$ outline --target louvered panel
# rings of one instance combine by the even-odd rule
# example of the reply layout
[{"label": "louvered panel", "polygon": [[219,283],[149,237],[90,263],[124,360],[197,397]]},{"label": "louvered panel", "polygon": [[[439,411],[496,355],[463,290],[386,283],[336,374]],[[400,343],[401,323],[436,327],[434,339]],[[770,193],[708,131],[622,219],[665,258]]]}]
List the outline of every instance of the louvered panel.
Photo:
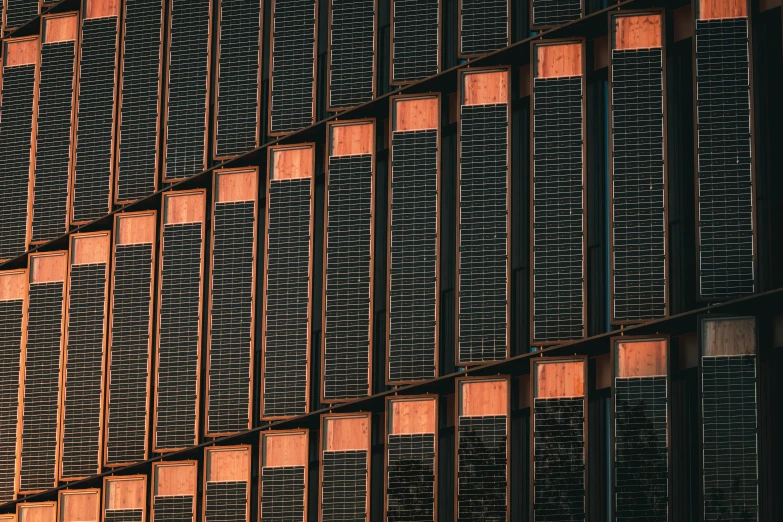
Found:
[{"label": "louvered panel", "polygon": [[6,31],[20,27],[30,21],[38,15],[39,11],[39,4],[38,0],[6,0],[4,3],[4,10],[3,29]]},{"label": "louvered panel", "polygon": [[410,83],[437,74],[440,69],[440,0],[392,0],[393,17],[392,24],[392,61],[391,84],[397,84]]},{"label": "louvered panel", "polygon": [[314,121],[315,43],[317,0],[273,0],[272,38],[271,49],[272,58],[270,86],[270,135],[279,135],[289,133],[311,125]]},{"label": "louvered panel", "polygon": [[459,36],[460,44],[460,55],[466,57],[488,53],[507,46],[509,42],[509,0],[460,0],[460,32]]},{"label": "louvered panel", "polygon": [[112,154],[118,45],[118,12],[113,15],[96,18],[85,18],[82,22],[81,35],[78,103],[76,125],[76,149],[73,185],[72,223],[81,223],[98,219],[112,210]]},{"label": "louvered panel", "polygon": [[15,271],[13,272],[0,272],[0,502],[4,503],[15,499],[15,479],[17,448],[18,409],[21,391],[19,387],[21,354],[23,343],[23,322],[25,311],[27,276],[25,271]]},{"label": "louvered panel", "polygon": [[359,105],[372,99],[375,91],[374,73],[375,69],[375,0],[333,0],[329,2],[330,10],[329,99],[328,105],[330,110],[345,109]]},{"label": "louvered panel", "polygon": [[458,423],[459,440],[457,452],[458,480],[457,521],[505,521],[507,513],[507,428],[508,416],[492,416],[460,417]]},{"label": "louvered panel", "polygon": [[532,0],[532,27],[537,29],[558,26],[576,20],[582,16],[582,0]]},{"label": "louvered panel", "polygon": [[261,3],[257,0],[220,0],[220,34],[218,64],[215,156],[223,158],[240,154],[253,149],[259,145],[258,131],[260,51],[259,47],[261,27]]},{"label": "louvered panel", "polygon": [[754,239],[755,215],[752,158],[748,18],[696,21],[696,88],[699,254],[699,295],[703,300],[716,300],[748,294],[755,292]]},{"label": "louvered panel", "polygon": [[389,435],[387,470],[388,477],[387,496],[387,516],[389,520],[404,522],[428,522],[434,520],[435,490],[435,434],[400,434],[398,435]]},{"label": "louvered panel", "polygon": [[206,134],[208,98],[210,33],[211,21],[211,0],[172,0],[170,11],[170,28],[168,50],[168,86],[166,116],[165,153],[165,164],[164,181],[172,181],[193,176],[206,169]]},{"label": "louvered panel", "polygon": [[205,494],[205,506],[204,518],[205,522],[244,522],[248,515],[247,511],[248,491],[247,484],[243,482],[207,482]]},{"label": "louvered panel", "polygon": [[358,451],[326,451],[323,455],[323,474],[321,486],[322,495],[321,502],[321,522],[364,521],[367,517],[368,475],[368,452],[364,450]]},{"label": "louvered panel", "polygon": [[193,514],[195,497],[191,495],[173,495],[169,496],[154,496],[152,502],[153,516],[154,522],[188,522],[195,519]]},{"label": "louvered panel", "polygon": [[120,89],[120,108],[116,168],[116,190],[115,199],[119,202],[132,201],[154,193],[157,188],[159,119],[161,110],[161,64],[163,48],[163,11],[165,3],[160,0],[125,0],[124,5],[121,84]]},{"label": "louvered panel", "polygon": [[104,511],[103,520],[105,522],[143,522],[143,509],[109,509]]},{"label": "louvered panel", "polygon": [[261,522],[292,522],[305,520],[304,510],[306,489],[305,484],[305,466],[283,466],[279,467],[261,467],[261,491],[260,518]]}]

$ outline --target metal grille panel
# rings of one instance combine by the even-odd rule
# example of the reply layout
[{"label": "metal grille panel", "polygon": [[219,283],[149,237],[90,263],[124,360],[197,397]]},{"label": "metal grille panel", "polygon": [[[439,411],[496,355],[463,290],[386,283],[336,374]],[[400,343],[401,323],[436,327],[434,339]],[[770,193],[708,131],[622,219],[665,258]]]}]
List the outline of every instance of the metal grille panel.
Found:
[{"label": "metal grille panel", "polygon": [[431,522],[434,516],[435,494],[435,434],[415,434],[395,435],[389,434],[388,446],[387,477],[388,481],[387,496],[387,521],[392,522]]},{"label": "metal grille panel", "polygon": [[142,509],[106,509],[104,512],[104,522],[143,522],[144,517]]},{"label": "metal grille panel", "polygon": [[193,512],[195,500],[193,496],[187,495],[178,495],[176,496],[155,496],[153,499],[153,514],[155,522],[192,522],[195,518]]},{"label": "metal grille panel", "polygon": [[323,451],[323,477],[321,487],[321,522],[364,522],[367,517],[367,502],[369,491],[368,484],[368,452],[364,450],[353,451]]},{"label": "metal grille panel", "polygon": [[482,417],[460,417],[458,423],[459,436],[457,454],[458,480],[457,521],[489,521],[502,522],[506,520],[508,500],[507,495],[508,465],[507,442],[508,432],[507,428],[508,418],[504,416],[486,416]]},{"label": "metal grille panel", "polygon": [[700,296],[706,299],[718,299],[754,293],[754,208],[752,178],[749,56],[747,19],[696,21],[696,87],[697,93],[698,185],[700,269]]},{"label": "metal grille panel", "polygon": [[563,24],[579,19],[582,15],[582,8],[581,4],[583,0],[532,0],[533,27],[551,27]]},{"label": "metal grille panel", "polygon": [[15,481],[17,434],[17,412],[19,401],[19,389],[21,346],[22,339],[23,299],[0,301],[0,502],[7,502],[14,499]]},{"label": "metal grille panel", "polygon": [[584,301],[584,276],[583,272],[584,250],[583,124],[582,76],[552,79],[536,79],[534,85],[533,260],[533,340],[543,342],[563,341],[582,338],[585,334],[583,311]]},{"label": "metal grille panel", "polygon": [[392,0],[393,12],[393,32],[392,83],[404,83],[413,82],[437,74],[439,67],[439,54],[440,0]]},{"label": "metal grille panel", "polygon": [[390,220],[391,254],[389,262],[389,293],[390,297],[389,318],[389,380],[394,381],[420,380],[435,377],[437,272],[438,208],[438,130],[412,132],[394,132],[392,136],[391,213]]},{"label": "metal grille panel", "polygon": [[370,317],[371,271],[373,180],[373,155],[329,157],[327,246],[326,275],[326,321],[324,327],[324,399],[329,400],[342,400],[363,397],[370,393],[369,382]]},{"label": "metal grille panel", "polygon": [[459,363],[473,363],[503,359],[507,356],[508,220],[509,169],[508,156],[508,106],[504,104],[492,105],[462,106],[460,132],[459,235],[458,261],[459,265]]},{"label": "metal grille panel", "polygon": [[461,0],[460,19],[460,54],[465,55],[477,55],[491,52],[509,45],[509,0]]},{"label": "metal grille panel", "polygon": [[375,30],[375,0],[331,0],[330,5],[331,10],[330,43],[330,54],[329,107],[335,109],[352,107],[371,100],[374,94]]},{"label": "metal grille panel", "polygon": [[305,499],[305,466],[292,466],[290,467],[263,467],[261,473],[261,487],[260,518],[261,522],[294,522],[306,520],[304,511]]},{"label": "metal grille panel", "polygon": [[30,21],[38,15],[39,11],[39,4],[38,0],[6,0],[5,4],[5,19],[4,30],[8,30],[20,27]]},{"label": "metal grille panel", "polygon": [[206,487],[206,491],[204,513],[204,518],[205,522],[245,522],[247,518],[248,496],[248,486],[246,482],[240,482],[207,482]]}]

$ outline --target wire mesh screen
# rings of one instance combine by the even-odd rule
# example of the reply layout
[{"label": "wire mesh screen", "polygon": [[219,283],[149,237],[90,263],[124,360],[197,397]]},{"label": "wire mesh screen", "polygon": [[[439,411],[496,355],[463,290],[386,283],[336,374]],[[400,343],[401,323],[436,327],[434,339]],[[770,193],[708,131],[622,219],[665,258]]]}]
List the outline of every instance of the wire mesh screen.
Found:
[{"label": "wire mesh screen", "polygon": [[330,39],[329,108],[349,108],[371,100],[374,92],[374,71],[375,53],[374,49],[375,31],[375,0],[333,0],[330,2],[331,14]]},{"label": "wire mesh screen", "polygon": [[0,301],[0,502],[7,502],[13,500],[15,489],[16,450],[17,436],[17,417],[19,401],[19,380],[22,334],[23,312],[24,299],[19,299]]},{"label": "wire mesh screen", "polygon": [[508,417],[503,415],[472,417],[460,416],[458,422],[458,437],[457,460],[458,475],[457,506],[457,520],[474,522],[487,521],[504,522],[507,518],[508,500],[507,496],[508,478]]},{"label": "wire mesh screen", "polygon": [[436,74],[439,69],[440,0],[392,0],[393,19],[392,64],[392,83],[406,83],[416,81]]},{"label": "wire mesh screen", "polygon": [[387,519],[391,522],[432,522],[434,518],[435,506],[435,434],[390,434],[388,439],[387,458]]}]

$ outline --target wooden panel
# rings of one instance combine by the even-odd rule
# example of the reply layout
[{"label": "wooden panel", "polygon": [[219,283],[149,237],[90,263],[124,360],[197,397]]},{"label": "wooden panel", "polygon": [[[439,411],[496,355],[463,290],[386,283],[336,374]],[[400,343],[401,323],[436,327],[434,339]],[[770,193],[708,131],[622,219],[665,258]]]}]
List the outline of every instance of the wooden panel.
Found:
[{"label": "wooden panel", "polygon": [[537,46],[537,78],[550,78],[574,76],[578,76],[582,74],[582,47],[581,43],[566,43],[560,44],[541,45]]},{"label": "wooden panel", "polygon": [[626,49],[634,49],[657,48],[662,46],[661,15],[657,14],[643,15],[619,16],[615,18],[615,49],[623,50]]},{"label": "wooden panel", "polygon": [[120,245],[139,244],[150,244],[155,243],[156,231],[156,213],[154,211],[142,213],[125,215],[121,214],[116,216],[115,229],[116,243]]},{"label": "wooden panel", "polygon": [[463,75],[463,105],[478,105],[508,103],[508,71],[490,71],[486,72],[467,73]]},{"label": "wooden panel", "polygon": [[237,171],[219,172],[215,173],[216,179],[216,199],[217,203],[247,201],[253,201],[256,199],[258,187],[258,175],[256,171],[252,170],[250,171]]},{"label": "wooden panel", "polygon": [[91,489],[82,491],[76,490],[64,491],[60,491],[59,498],[59,502],[60,518],[58,522],[98,522],[100,519],[100,489]]},{"label": "wooden panel", "polygon": [[195,495],[197,486],[197,465],[195,461],[184,461],[186,462],[168,463],[153,463],[153,496]]},{"label": "wooden panel", "polygon": [[732,18],[740,18],[748,16],[746,0],[699,0],[699,20],[706,20]]},{"label": "wooden panel", "polygon": [[39,51],[39,41],[37,37],[32,38],[26,37],[27,38],[11,39],[7,40],[5,44],[4,57],[4,66],[9,67],[33,64],[37,63]]},{"label": "wooden panel", "polygon": [[43,43],[51,43],[76,40],[78,28],[78,13],[69,13],[62,16],[43,17]]},{"label": "wooden panel", "polygon": [[146,509],[146,476],[139,475],[132,477],[105,477],[104,482],[104,510],[109,509]]},{"label": "wooden panel", "polygon": [[308,435],[304,432],[288,432],[276,434],[276,433],[261,434],[262,456],[262,467],[308,466]]},{"label": "wooden panel", "polygon": [[59,252],[44,254],[34,254],[30,255],[30,282],[33,283],[64,281],[66,276],[67,260],[67,254],[64,250]]},{"label": "wooden panel", "polygon": [[750,317],[744,318],[714,319],[704,319],[702,325],[702,356],[718,356],[751,355],[756,353],[756,346],[755,319]]},{"label": "wooden panel", "polygon": [[102,233],[98,234],[75,234],[71,239],[71,264],[75,265],[99,263],[108,263],[110,252],[110,237],[109,233]]},{"label": "wooden panel", "polygon": [[0,514],[0,522],[15,522],[16,520],[16,515],[12,513],[10,514]]},{"label": "wooden panel", "polygon": [[360,417],[337,417],[325,418],[323,428],[326,433],[324,449],[326,451],[363,450],[369,450],[369,438],[370,422],[369,415],[364,415]]},{"label": "wooden panel", "polygon": [[504,379],[502,380],[465,381],[459,383],[460,389],[460,416],[470,417],[471,416],[481,416],[504,415],[508,415],[508,381]]},{"label": "wooden panel", "polygon": [[205,448],[206,481],[213,482],[246,481],[250,480],[250,446],[242,446],[244,447],[221,448]]},{"label": "wooden panel", "polygon": [[10,271],[0,272],[0,301],[9,300],[23,299],[26,297],[27,289],[27,275],[26,270],[21,270],[17,271]]},{"label": "wooden panel", "polygon": [[331,139],[330,144],[330,156],[341,156],[365,154],[372,154],[374,149],[373,144],[373,124],[369,122],[364,123],[349,124],[338,124],[330,125],[330,135]]},{"label": "wooden panel", "polygon": [[287,148],[270,148],[272,172],[272,180],[281,180],[303,178],[309,178],[313,176],[315,164],[315,149],[311,144],[303,147]]},{"label": "wooden panel", "polygon": [[572,361],[556,361],[550,362],[544,361],[536,362],[536,387],[534,397],[539,398],[579,397],[586,395],[585,380],[585,362],[580,360]]},{"label": "wooden panel", "polygon": [[202,190],[201,192],[179,193],[176,192],[164,195],[164,223],[168,224],[189,223],[204,222],[205,218],[205,194]]},{"label": "wooden panel", "polygon": [[89,19],[114,16],[118,16],[120,11],[120,0],[86,0],[86,7],[85,18]]},{"label": "wooden panel", "polygon": [[17,518],[19,522],[56,522],[57,516],[57,502],[40,502],[38,503],[23,503],[17,505]]},{"label": "wooden panel", "polygon": [[426,98],[402,99],[394,100],[394,131],[402,131],[429,130],[438,128],[438,98],[434,97]]},{"label": "wooden panel", "polygon": [[435,398],[430,399],[417,399],[407,400],[403,399],[391,401],[391,434],[411,434],[432,433],[436,433],[436,420],[437,402]]},{"label": "wooden panel", "polygon": [[618,377],[642,377],[667,376],[667,344],[665,340],[639,340],[637,341],[618,341],[616,345],[617,355],[617,367],[616,371]]}]

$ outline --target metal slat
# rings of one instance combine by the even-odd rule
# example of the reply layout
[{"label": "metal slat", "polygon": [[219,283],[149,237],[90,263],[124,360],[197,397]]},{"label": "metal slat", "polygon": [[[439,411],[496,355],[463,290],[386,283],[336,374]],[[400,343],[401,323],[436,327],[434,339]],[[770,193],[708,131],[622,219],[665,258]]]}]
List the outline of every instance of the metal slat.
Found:
[{"label": "metal slat", "polygon": [[17,443],[17,420],[19,400],[19,386],[23,312],[24,299],[19,299],[0,301],[0,502],[6,502],[14,499]]},{"label": "metal slat", "polygon": [[367,501],[369,492],[368,469],[368,452],[364,450],[353,450],[349,451],[323,451],[323,476],[321,486],[321,522],[344,522],[348,521],[361,522],[367,519]]},{"label": "metal slat", "polygon": [[435,500],[435,434],[390,434],[388,439],[387,468],[387,509],[386,516],[388,520],[398,522],[432,522],[434,516]]},{"label": "metal slat", "polygon": [[305,466],[290,466],[288,467],[263,467],[261,471],[261,487],[260,522],[290,522],[306,520],[304,511],[305,503]]},{"label": "metal slat", "polygon": [[329,105],[330,109],[343,109],[352,107],[371,100],[374,93],[375,33],[375,0],[332,0],[330,4],[331,14],[330,34]]},{"label": "metal slat", "polygon": [[440,0],[392,0],[393,12],[393,34],[392,83],[407,83],[416,81],[436,74],[439,68],[439,38]]},{"label": "metal slat", "polygon": [[471,417],[460,416],[458,422],[458,446],[457,450],[458,484],[457,513],[456,520],[461,521],[505,522],[507,518],[507,478],[508,474],[507,445],[507,417],[503,415]]}]

